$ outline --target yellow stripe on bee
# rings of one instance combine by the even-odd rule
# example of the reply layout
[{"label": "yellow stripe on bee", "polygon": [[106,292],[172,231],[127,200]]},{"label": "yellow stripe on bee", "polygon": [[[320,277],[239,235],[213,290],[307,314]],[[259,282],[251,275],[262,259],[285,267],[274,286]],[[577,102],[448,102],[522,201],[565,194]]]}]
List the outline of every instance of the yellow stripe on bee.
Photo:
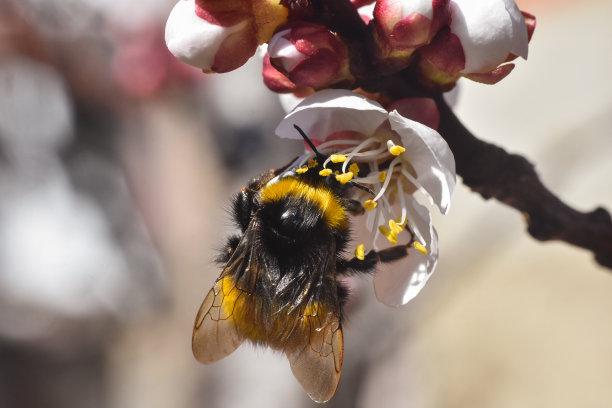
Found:
[{"label": "yellow stripe on bee", "polygon": [[348,222],[345,209],[337,198],[328,187],[322,185],[314,186],[300,181],[293,177],[285,177],[274,183],[268,185],[263,188],[261,194],[261,199],[262,203],[279,201],[288,196],[295,196],[303,199],[318,206],[322,212],[323,216],[330,227],[335,228],[343,228],[347,227]]},{"label": "yellow stripe on bee", "polygon": [[[233,321],[240,334],[254,342],[265,343],[273,349],[280,350],[287,346],[288,335],[294,334],[302,338],[308,338],[312,330],[318,329],[312,326],[313,318],[324,322],[331,310],[323,303],[315,301],[304,306],[302,310],[291,312],[286,310],[279,315],[275,315],[271,325],[264,325],[257,313],[263,309],[263,299],[255,294],[246,292],[237,288],[236,283],[232,276],[226,275],[217,281],[215,287],[215,306],[220,308],[219,318],[223,320],[229,320]],[[298,334],[293,329],[296,319],[299,319]]]}]

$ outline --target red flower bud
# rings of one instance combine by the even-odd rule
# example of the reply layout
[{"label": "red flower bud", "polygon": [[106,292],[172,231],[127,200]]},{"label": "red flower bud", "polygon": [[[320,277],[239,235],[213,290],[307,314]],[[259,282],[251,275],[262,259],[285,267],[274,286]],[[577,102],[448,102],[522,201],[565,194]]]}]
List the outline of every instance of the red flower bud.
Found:
[{"label": "red flower bud", "polygon": [[315,89],[321,89],[345,81],[352,81],[353,78],[349,70],[349,62],[346,47],[339,38],[324,26],[312,23],[298,22],[290,25],[273,36],[269,43],[268,51],[272,65],[298,87],[311,87]]},{"label": "red flower bud", "polygon": [[379,49],[380,56],[388,66],[386,71],[395,71],[405,68],[409,62],[409,58],[415,50],[429,43],[443,25],[448,22],[449,14],[449,0],[378,0],[374,9],[372,24],[376,43]]}]

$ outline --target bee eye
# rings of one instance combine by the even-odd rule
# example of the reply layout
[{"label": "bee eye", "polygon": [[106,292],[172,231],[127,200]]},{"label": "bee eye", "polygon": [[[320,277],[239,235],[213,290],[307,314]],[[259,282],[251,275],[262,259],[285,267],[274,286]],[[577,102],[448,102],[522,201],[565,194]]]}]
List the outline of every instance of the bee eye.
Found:
[{"label": "bee eye", "polygon": [[294,209],[290,209],[283,212],[280,217],[280,225],[281,229],[285,232],[291,232],[298,228],[302,220],[300,214]]}]

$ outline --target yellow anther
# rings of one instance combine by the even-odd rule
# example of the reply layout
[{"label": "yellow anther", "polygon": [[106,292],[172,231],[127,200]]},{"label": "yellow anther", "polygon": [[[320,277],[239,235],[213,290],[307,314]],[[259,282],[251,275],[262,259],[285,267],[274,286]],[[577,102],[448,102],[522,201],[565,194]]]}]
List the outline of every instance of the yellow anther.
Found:
[{"label": "yellow anther", "polygon": [[345,173],[336,175],[336,180],[342,184],[345,184],[353,178],[353,174],[352,172],[349,172]]},{"label": "yellow anther", "polygon": [[395,220],[389,220],[389,227],[392,233],[396,235],[403,230],[403,227],[398,224],[397,224]]},{"label": "yellow anther", "polygon": [[415,241],[413,245],[414,245],[415,249],[416,249],[421,253],[425,255],[428,253],[428,252],[425,246],[420,243],[421,242]]},{"label": "yellow anther", "polygon": [[297,174],[303,174],[307,172],[308,171],[308,167],[299,167],[301,168],[297,168],[296,171]]},{"label": "yellow anther", "polygon": [[395,221],[400,227],[404,228],[407,223],[407,218],[403,221],[405,222],[401,222],[402,218],[401,216]]},{"label": "yellow anther", "polygon": [[393,145],[393,146],[389,148],[389,151],[392,155],[397,156],[398,156],[406,150],[404,147],[397,145]]},{"label": "yellow anther", "polygon": [[384,226],[379,226],[379,231],[393,244],[397,244],[398,240],[397,239],[397,234],[392,231],[388,228]]},{"label": "yellow anther", "polygon": [[386,177],[386,171],[381,171],[383,172],[380,172],[379,176],[379,180],[382,184],[385,181]]},{"label": "yellow anther", "polygon": [[313,158],[312,158],[308,160],[307,167],[310,168],[316,167],[318,164],[317,160]]},{"label": "yellow anther", "polygon": [[349,171],[353,173],[356,176],[359,172],[359,165],[358,167],[357,163],[352,163],[349,167]]},{"label": "yellow anther", "polygon": [[328,176],[332,174],[332,170],[328,168],[324,169],[319,172],[319,175],[324,177]]},{"label": "yellow anther", "polygon": [[330,156],[330,160],[334,163],[341,163],[345,161],[347,159],[345,155],[341,154],[333,154]]},{"label": "yellow anther", "polygon": [[364,205],[365,210],[370,211],[376,208],[377,206],[377,202],[372,200],[368,200],[364,202],[363,207]]},{"label": "yellow anther", "polygon": [[355,251],[355,257],[358,259],[363,261],[365,258],[365,248],[364,244],[359,244],[361,245],[358,245]]}]

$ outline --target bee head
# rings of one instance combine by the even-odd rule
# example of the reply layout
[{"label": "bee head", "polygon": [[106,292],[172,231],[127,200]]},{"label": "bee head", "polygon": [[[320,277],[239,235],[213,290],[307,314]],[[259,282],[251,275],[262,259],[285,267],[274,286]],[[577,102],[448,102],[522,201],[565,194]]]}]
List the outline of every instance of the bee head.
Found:
[{"label": "bee head", "polygon": [[325,235],[329,228],[325,221],[323,212],[318,204],[307,200],[301,196],[297,196],[293,194],[288,194],[282,199],[264,203],[257,214],[260,218],[262,229],[265,240],[269,247],[274,248],[296,248],[302,246],[312,241],[313,237]]}]

